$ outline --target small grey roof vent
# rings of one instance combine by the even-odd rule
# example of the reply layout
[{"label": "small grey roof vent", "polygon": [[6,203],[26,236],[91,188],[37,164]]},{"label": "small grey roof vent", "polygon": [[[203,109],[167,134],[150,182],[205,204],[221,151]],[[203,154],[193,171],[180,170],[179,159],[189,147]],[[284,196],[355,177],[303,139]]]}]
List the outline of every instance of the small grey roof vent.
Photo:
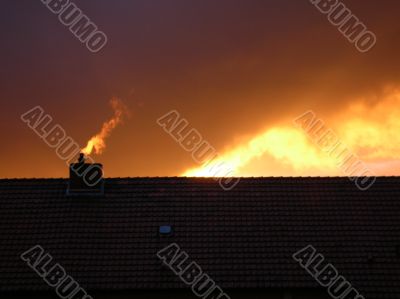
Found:
[{"label": "small grey roof vent", "polygon": [[162,236],[169,236],[173,234],[173,230],[172,226],[168,225],[163,225],[159,227],[159,234]]}]

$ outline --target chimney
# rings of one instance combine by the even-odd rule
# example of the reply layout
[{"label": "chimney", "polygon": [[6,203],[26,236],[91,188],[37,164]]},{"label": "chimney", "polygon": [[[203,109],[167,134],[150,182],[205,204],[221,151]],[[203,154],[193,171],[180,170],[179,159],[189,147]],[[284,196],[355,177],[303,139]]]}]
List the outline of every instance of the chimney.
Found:
[{"label": "chimney", "polygon": [[96,163],[86,163],[85,155],[81,153],[78,160],[78,163],[72,163],[70,166],[70,175],[67,192],[67,195],[80,195],[84,194],[91,195],[100,195],[104,193],[103,165]]}]

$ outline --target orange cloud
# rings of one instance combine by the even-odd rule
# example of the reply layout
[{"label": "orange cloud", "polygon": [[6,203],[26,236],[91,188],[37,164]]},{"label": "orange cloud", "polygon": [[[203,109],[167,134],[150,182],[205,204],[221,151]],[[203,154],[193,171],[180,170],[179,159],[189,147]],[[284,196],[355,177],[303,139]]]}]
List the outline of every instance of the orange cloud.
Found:
[{"label": "orange cloud", "polygon": [[[337,160],[321,150],[308,137],[306,132],[293,126],[291,123],[286,126],[269,127],[263,132],[224,153],[217,159],[201,166],[196,168],[189,169],[182,174],[186,176],[209,176],[209,170],[218,163],[223,162],[231,168],[234,176],[255,176],[270,173],[277,175],[281,168],[293,175],[307,176],[312,175],[345,175],[337,165]],[[399,160],[400,154],[400,91],[395,89],[388,89],[376,104],[372,104],[366,99],[360,99],[356,101],[343,112],[337,114],[325,124],[336,133],[341,143],[348,148],[373,171],[378,174],[395,175],[400,173],[399,167],[393,167],[396,163],[400,166]],[[274,170],[268,168],[273,164]]]}]

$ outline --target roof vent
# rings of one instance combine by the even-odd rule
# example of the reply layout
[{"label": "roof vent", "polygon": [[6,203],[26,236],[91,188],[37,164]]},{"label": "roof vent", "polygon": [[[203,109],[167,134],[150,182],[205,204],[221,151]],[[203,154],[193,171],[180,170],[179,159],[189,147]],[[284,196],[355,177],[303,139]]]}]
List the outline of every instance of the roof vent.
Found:
[{"label": "roof vent", "polygon": [[82,195],[80,194],[96,195],[103,194],[104,192],[103,165],[95,163],[85,163],[86,159],[84,154],[81,153],[78,160],[78,163],[74,163],[70,165],[70,177],[67,191],[67,195]]},{"label": "roof vent", "polygon": [[173,230],[172,226],[168,225],[164,225],[159,227],[159,234],[162,236],[168,236],[172,235],[173,231]]}]

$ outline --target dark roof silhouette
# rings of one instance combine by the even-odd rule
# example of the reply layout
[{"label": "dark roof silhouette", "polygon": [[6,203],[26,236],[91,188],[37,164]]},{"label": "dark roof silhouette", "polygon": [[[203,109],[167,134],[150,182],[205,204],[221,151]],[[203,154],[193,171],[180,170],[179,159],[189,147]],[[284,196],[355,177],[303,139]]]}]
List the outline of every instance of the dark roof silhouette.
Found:
[{"label": "dark roof silhouette", "polygon": [[[400,288],[400,177],[381,177],[369,191],[359,191],[348,178],[243,178],[233,191],[224,191],[214,179],[178,178],[149,178],[105,179],[105,196],[66,196],[67,179],[27,179],[0,180],[0,291],[49,290],[46,285],[20,258],[20,254],[36,245],[40,245],[55,258],[81,286],[90,290],[117,289],[140,289],[187,288],[169,269],[162,267],[156,253],[170,243],[176,243],[223,288],[313,288],[318,286],[314,279],[291,258],[294,253],[311,244],[348,279],[357,290],[367,298],[398,298]],[[173,226],[173,234],[166,236],[159,235],[159,228],[166,225]]]}]

